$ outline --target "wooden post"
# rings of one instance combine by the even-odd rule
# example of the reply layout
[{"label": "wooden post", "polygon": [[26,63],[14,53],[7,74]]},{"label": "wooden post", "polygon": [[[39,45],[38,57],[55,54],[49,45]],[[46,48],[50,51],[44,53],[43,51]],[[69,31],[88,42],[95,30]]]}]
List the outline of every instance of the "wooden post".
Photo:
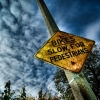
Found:
[{"label": "wooden post", "polygon": [[[96,97],[88,83],[83,73],[82,74],[82,70],[81,72],[77,74],[78,73],[74,73],[68,70],[64,70],[66,76],[71,87],[73,94],[75,98],[75,100],[97,100]],[[59,31],[59,29],[54,20],[47,7],[43,0],[37,0],[39,6],[41,11],[47,27],[49,31],[50,35],[52,35],[58,31]],[[77,76],[77,81],[76,79]]]}]

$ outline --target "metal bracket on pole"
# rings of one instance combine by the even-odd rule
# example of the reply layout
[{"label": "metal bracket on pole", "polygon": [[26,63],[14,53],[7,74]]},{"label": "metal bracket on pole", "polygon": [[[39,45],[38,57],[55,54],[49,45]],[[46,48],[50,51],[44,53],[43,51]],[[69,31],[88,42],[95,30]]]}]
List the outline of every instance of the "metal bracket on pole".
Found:
[{"label": "metal bracket on pole", "polygon": [[[75,100],[97,100],[96,97],[88,83],[82,71],[81,72],[77,74],[78,73],[74,73],[68,70],[64,70],[66,76],[71,87],[73,94],[75,98]],[[52,35],[58,31],[59,31],[59,29],[54,20],[47,7],[45,3],[44,4],[44,0],[37,0],[39,6],[41,11],[47,27],[49,31],[50,35]],[[76,76],[77,78],[79,79],[75,80]]]}]

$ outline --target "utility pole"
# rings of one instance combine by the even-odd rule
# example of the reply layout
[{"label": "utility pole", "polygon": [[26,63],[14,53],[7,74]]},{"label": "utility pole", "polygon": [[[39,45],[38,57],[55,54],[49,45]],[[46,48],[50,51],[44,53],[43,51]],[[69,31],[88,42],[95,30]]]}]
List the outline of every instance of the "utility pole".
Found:
[{"label": "utility pole", "polygon": [[[68,70],[66,70],[64,69],[65,74],[71,87],[73,94],[75,98],[75,100],[97,100],[96,97],[88,83],[82,71],[79,73],[75,73]],[[44,0],[37,0],[37,2],[39,6],[41,11],[47,27],[49,31],[50,35],[52,35],[58,31],[59,31],[59,29],[54,20],[47,7],[45,3],[44,4]]]}]

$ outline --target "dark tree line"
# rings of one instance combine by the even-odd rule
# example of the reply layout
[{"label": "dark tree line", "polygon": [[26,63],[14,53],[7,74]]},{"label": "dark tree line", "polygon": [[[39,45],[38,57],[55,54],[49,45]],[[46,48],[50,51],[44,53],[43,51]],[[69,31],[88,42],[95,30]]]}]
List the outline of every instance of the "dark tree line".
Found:
[{"label": "dark tree line", "polygon": [[[83,71],[88,81],[96,96],[98,100],[100,100],[100,47],[99,45],[95,45],[92,50],[89,56],[86,61],[84,66]],[[66,100],[74,100],[74,98],[70,87],[68,83],[67,79],[63,70],[58,68],[55,74],[53,79],[55,83],[56,88],[60,93],[64,94],[61,96]]]}]

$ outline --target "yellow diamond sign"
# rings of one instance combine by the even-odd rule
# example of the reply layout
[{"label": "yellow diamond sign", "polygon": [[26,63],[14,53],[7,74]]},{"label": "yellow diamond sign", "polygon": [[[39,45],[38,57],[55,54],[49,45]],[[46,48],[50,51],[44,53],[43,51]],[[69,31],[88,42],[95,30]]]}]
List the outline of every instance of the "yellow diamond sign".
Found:
[{"label": "yellow diamond sign", "polygon": [[74,72],[79,72],[81,70],[84,63],[91,50],[93,45],[94,45],[95,42],[92,40],[91,40],[77,36],[76,36],[72,34],[67,33],[60,31],[59,31],[53,35],[40,50],[36,53],[35,57],[36,57],[42,60],[58,66],[62,68],[70,70]]}]

